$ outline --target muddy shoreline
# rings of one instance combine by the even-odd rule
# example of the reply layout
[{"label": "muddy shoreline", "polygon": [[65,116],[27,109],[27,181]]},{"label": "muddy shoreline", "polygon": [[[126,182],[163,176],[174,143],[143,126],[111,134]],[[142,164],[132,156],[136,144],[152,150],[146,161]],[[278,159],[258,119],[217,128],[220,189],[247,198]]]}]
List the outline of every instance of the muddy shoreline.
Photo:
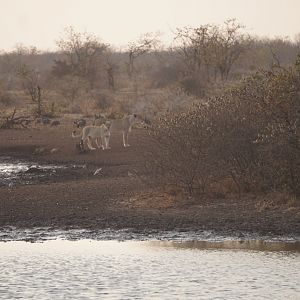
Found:
[{"label": "muddy shoreline", "polygon": [[[242,237],[249,234],[264,236],[291,236],[300,237],[300,213],[299,208],[290,209],[287,207],[267,209],[260,212],[256,207],[257,201],[253,195],[246,195],[239,199],[233,196],[227,196],[223,198],[202,197],[193,199],[183,195],[173,195],[157,189],[152,189],[133,174],[143,172],[141,154],[149,145],[146,132],[142,130],[134,130],[131,136],[131,147],[123,148],[121,144],[121,135],[112,137],[112,149],[107,151],[100,150],[79,154],[75,149],[75,141],[70,138],[71,125],[67,124],[58,128],[48,128],[24,130],[0,130],[0,156],[6,156],[38,163],[65,164],[85,166],[69,173],[65,169],[63,176],[31,184],[0,187],[0,231],[12,225],[16,228],[36,228],[43,227],[66,230],[75,229],[100,230],[128,230],[133,233],[151,234],[151,232],[198,232],[211,231],[222,235]],[[98,175],[93,174],[98,168],[102,168]]]}]

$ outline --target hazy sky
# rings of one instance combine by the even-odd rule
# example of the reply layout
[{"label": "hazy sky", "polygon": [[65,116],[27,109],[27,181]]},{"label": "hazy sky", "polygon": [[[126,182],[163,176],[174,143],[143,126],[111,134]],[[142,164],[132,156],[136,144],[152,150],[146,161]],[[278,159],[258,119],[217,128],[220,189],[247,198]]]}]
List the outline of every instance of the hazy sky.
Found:
[{"label": "hazy sky", "polygon": [[31,45],[43,50],[52,50],[56,48],[55,41],[61,36],[65,27],[72,26],[78,31],[85,31],[95,34],[105,42],[117,46],[122,46],[135,39],[141,34],[152,31],[161,31],[163,34],[162,38],[165,43],[170,43],[173,37],[172,32],[176,27],[187,26],[198,26],[202,24],[212,23],[219,24],[229,18],[235,18],[246,26],[249,32],[256,35],[273,37],[278,36],[287,36],[294,38],[295,34],[300,33],[300,0],[0,0],[0,50],[11,50],[18,44]]}]

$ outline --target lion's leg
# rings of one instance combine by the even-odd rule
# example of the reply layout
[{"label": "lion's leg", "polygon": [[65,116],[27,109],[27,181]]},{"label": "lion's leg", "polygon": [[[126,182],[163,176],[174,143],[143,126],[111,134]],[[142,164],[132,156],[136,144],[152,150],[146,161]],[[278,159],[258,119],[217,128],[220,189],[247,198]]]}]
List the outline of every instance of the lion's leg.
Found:
[{"label": "lion's leg", "polygon": [[101,137],[102,149],[105,150],[106,148],[105,136],[104,138],[103,134]]},{"label": "lion's leg", "polygon": [[83,139],[82,138],[80,142],[79,146],[80,144],[80,149],[83,150],[84,150],[84,143]]},{"label": "lion's leg", "polygon": [[91,144],[91,139],[88,135],[87,140],[87,144],[89,149],[92,150],[96,150],[96,148],[94,148]]},{"label": "lion's leg", "polygon": [[110,132],[108,131],[104,134],[103,139],[103,140],[105,147],[105,149],[111,149],[109,145],[110,136]]},{"label": "lion's leg", "polygon": [[100,139],[96,138],[96,144],[99,149],[102,148],[103,149],[102,137],[101,140],[100,138],[101,142],[99,145],[99,140]]},{"label": "lion's leg", "polygon": [[105,149],[111,149],[109,146],[109,140],[110,136],[108,135],[109,136],[105,136],[104,139]]},{"label": "lion's leg", "polygon": [[110,133],[105,137],[106,149],[111,149],[110,145],[109,147],[110,137]]},{"label": "lion's leg", "polygon": [[126,132],[123,132],[123,139],[124,147],[129,147],[130,145],[128,143],[128,131],[124,131]]},{"label": "lion's leg", "polygon": [[81,151],[82,150],[84,150],[84,142],[85,142],[87,138],[86,133],[87,132],[83,130],[81,139],[80,144]]},{"label": "lion's leg", "polygon": [[108,149],[107,141],[107,137],[105,136],[104,135],[103,140],[104,148],[102,149]]},{"label": "lion's leg", "polygon": [[125,136],[125,132],[123,130],[123,144],[125,148],[126,146],[126,141]]}]

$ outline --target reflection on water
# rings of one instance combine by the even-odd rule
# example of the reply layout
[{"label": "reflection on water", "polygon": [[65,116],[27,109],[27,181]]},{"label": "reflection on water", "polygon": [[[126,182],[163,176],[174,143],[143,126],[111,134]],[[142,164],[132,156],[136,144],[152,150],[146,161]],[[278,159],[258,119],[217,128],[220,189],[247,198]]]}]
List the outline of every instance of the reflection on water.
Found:
[{"label": "reflection on water", "polygon": [[59,169],[67,168],[65,166],[47,165],[40,165],[27,162],[13,161],[9,158],[3,158],[2,156],[0,164],[0,185],[7,185],[11,183],[26,184],[34,180],[34,178],[42,178],[40,177],[55,175],[56,171]]},{"label": "reflection on water", "polygon": [[[0,243],[0,299],[14,299],[19,298],[32,299],[299,299],[300,295],[299,281],[300,254],[294,249],[281,248],[273,244],[271,248],[267,249],[270,245],[261,245],[257,242],[248,244],[249,248],[262,251],[241,251],[234,245],[235,250],[227,249],[228,242],[217,243],[215,248],[212,242],[174,242],[144,241],[146,242],[129,241],[125,242],[80,240],[76,241],[53,240],[40,243],[12,242]],[[247,244],[241,243],[245,250]]]},{"label": "reflection on water", "polygon": [[77,166],[56,165],[50,164],[46,164],[42,165],[30,162],[25,161],[15,160],[9,157],[5,157],[1,156],[0,159],[0,185],[21,184],[26,184],[33,183],[44,178],[54,177],[59,175],[57,173],[69,168],[74,168]]},{"label": "reflection on water", "polygon": [[267,251],[291,251],[300,252],[300,242],[287,243],[283,242],[269,242],[262,240],[256,240],[234,241],[227,240],[223,241],[217,241],[219,242],[211,241],[187,241],[183,243],[182,242],[164,241],[152,241],[148,243],[154,247],[170,247],[180,249],[231,249],[244,250]]}]

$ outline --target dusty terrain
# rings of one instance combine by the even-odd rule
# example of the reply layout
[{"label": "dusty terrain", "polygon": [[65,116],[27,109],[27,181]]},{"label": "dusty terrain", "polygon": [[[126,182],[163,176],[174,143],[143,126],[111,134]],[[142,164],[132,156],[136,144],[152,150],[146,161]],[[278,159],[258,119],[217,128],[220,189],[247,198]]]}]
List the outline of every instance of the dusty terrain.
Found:
[{"label": "dusty terrain", "polygon": [[[257,210],[257,199],[253,196],[245,196],[240,199],[234,196],[218,198],[207,197],[191,198],[185,195],[176,195],[148,187],[136,174],[143,174],[142,161],[142,154],[150,145],[147,141],[147,132],[142,129],[134,129],[129,140],[131,147],[123,148],[120,135],[113,135],[111,139],[111,150],[104,150],[89,151],[81,154],[75,149],[75,145],[78,140],[71,139],[72,125],[70,121],[66,121],[60,126],[53,128],[46,126],[25,130],[0,130],[0,156],[8,156],[41,163],[74,164],[83,166],[81,170],[61,178],[27,185],[0,186],[0,227],[7,226],[13,226],[30,228],[44,226],[59,228],[119,229],[130,228],[134,231],[146,232],[152,230],[212,230],[224,234],[234,234],[253,233],[275,235],[300,234],[299,208],[273,208]],[[93,175],[96,169],[102,167],[98,175]],[[54,153],[49,152],[55,147]]]}]

